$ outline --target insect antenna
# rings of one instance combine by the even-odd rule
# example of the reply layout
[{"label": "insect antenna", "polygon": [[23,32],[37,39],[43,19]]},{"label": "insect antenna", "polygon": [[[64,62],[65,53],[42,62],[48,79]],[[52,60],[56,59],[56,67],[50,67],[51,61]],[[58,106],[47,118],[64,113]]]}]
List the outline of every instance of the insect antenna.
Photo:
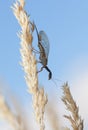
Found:
[{"label": "insect antenna", "polygon": [[56,87],[58,87],[57,83],[58,85],[58,82],[62,84],[64,83],[64,81],[60,79],[56,78],[52,78],[52,80]]},{"label": "insect antenna", "polygon": [[38,39],[38,43],[39,41],[39,35],[38,30],[35,24],[34,24],[36,31]]}]

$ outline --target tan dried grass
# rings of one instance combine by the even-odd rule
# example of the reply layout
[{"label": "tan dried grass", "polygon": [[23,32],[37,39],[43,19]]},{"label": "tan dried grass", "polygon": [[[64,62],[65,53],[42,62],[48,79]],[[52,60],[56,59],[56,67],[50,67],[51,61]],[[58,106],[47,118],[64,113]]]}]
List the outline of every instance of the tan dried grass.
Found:
[{"label": "tan dried grass", "polygon": [[67,83],[63,85],[63,90],[64,96],[63,94],[62,100],[66,106],[67,110],[72,114],[68,116],[66,115],[63,116],[68,119],[71,123],[71,125],[73,129],[74,130],[83,130],[83,120],[82,120],[80,115],[79,114],[79,110],[78,106],[77,106],[75,101],[74,100],[72,96],[69,88],[68,83]]},{"label": "tan dried grass", "polygon": [[[57,104],[54,101],[55,101],[55,97],[52,102],[48,102],[48,104],[46,110],[47,110],[47,117],[48,117],[48,121],[50,124],[52,130],[60,130],[60,128],[61,126],[60,126],[60,122],[59,122],[60,120],[59,120],[59,116],[57,112],[58,112],[58,107],[57,107]],[[53,102],[53,103],[52,103]]]},{"label": "tan dried grass", "polygon": [[14,115],[5,101],[3,96],[1,94],[0,96],[0,117],[1,117],[6,120],[7,120],[10,125],[11,123],[11,126],[16,130],[20,130],[18,129],[22,130],[20,128],[20,124],[19,124],[15,115]]},{"label": "tan dried grass", "polygon": [[44,130],[45,127],[44,122],[44,116],[45,106],[47,102],[48,98],[47,100],[47,95],[44,94],[44,90],[43,88],[39,88],[38,85],[37,67],[36,59],[34,54],[33,53],[31,47],[32,49],[32,41],[33,39],[32,34],[34,26],[31,24],[30,24],[31,22],[29,18],[30,18],[27,14],[27,13],[24,9],[25,1],[23,0],[17,0],[15,4],[14,2],[13,8],[12,6],[13,12],[18,21],[20,25],[22,30],[21,31],[19,35],[21,42],[21,46],[20,53],[21,51],[22,62],[21,64],[24,70],[25,74],[25,78],[28,88],[28,92],[32,94],[33,100],[33,104],[35,115],[37,121],[40,125],[40,130]]}]

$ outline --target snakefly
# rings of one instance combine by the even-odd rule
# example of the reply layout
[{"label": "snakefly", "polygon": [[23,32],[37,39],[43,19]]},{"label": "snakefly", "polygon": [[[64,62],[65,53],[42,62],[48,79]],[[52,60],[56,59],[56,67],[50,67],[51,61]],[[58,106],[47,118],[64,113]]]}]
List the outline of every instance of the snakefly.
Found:
[{"label": "snakefly", "polygon": [[39,31],[39,34],[36,26],[34,23],[34,27],[35,27],[38,39],[38,45],[40,53],[39,60],[40,58],[40,63],[43,65],[39,71],[37,72],[41,72],[43,69],[44,67],[49,73],[48,79],[50,80],[52,77],[52,73],[50,69],[49,69],[47,65],[48,61],[49,50],[50,46],[49,45],[49,41],[47,36],[45,32],[43,31]]}]

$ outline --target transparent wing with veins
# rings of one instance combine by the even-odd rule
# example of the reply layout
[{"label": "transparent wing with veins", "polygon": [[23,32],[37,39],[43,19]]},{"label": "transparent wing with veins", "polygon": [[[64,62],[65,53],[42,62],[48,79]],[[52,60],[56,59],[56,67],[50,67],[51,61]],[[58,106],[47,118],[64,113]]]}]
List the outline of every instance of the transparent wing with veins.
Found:
[{"label": "transparent wing with veins", "polygon": [[48,59],[49,52],[50,46],[48,38],[45,32],[43,31],[39,31],[39,40],[44,49],[47,59]]},{"label": "transparent wing with veins", "polygon": [[[50,47],[48,38],[45,32],[43,31],[39,31],[39,34],[36,26],[35,24],[35,27],[38,39],[38,45],[40,43],[42,46],[44,50],[47,60],[48,60],[49,51]],[[44,67],[49,73],[49,75],[48,79],[50,80],[52,78],[52,74],[51,70],[47,67],[47,64],[46,66],[42,66],[40,71],[37,72],[41,72],[43,69]],[[41,51],[40,47],[39,46],[40,51]],[[44,52],[42,52],[42,53],[43,53]],[[44,65],[44,64],[43,63],[43,65]],[[41,52],[40,52],[40,53],[41,53]]]}]

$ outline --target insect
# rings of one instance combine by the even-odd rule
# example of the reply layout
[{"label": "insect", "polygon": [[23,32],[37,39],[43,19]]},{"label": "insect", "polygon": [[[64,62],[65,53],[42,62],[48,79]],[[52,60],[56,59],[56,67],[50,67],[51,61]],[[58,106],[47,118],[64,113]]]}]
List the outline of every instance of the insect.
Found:
[{"label": "insect", "polygon": [[44,67],[49,73],[48,79],[50,80],[52,77],[52,73],[50,69],[49,69],[47,65],[48,61],[49,50],[50,46],[49,45],[49,41],[47,36],[45,32],[43,31],[39,31],[39,34],[36,26],[35,24],[34,24],[36,31],[38,39],[38,45],[40,53],[39,59],[41,60],[39,62],[43,65],[39,71],[37,72],[41,72],[43,69]]}]

